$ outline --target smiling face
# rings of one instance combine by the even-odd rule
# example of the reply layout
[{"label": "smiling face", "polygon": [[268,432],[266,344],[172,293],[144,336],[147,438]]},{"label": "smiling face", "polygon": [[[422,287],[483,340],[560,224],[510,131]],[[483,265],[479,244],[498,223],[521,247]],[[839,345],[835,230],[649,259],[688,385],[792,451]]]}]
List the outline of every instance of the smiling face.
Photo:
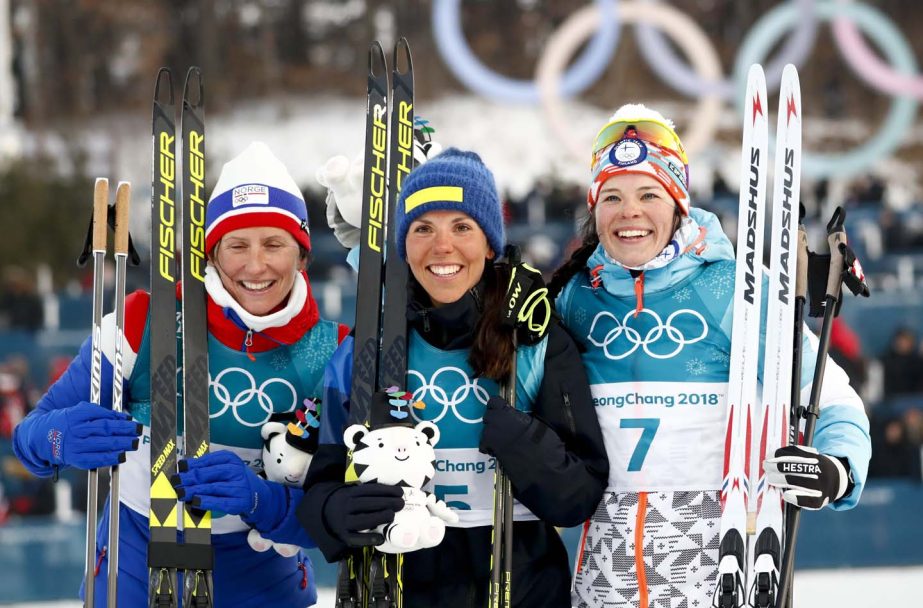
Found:
[{"label": "smiling face", "polygon": [[675,202],[659,181],[647,175],[628,173],[615,176],[606,181],[601,188],[595,210],[596,228],[599,239],[609,256],[625,266],[637,268],[650,261],[664,249],[674,234],[676,206]]},{"label": "smiling face", "polygon": [[263,316],[273,311],[287,298],[293,286],[296,272],[305,268],[298,244],[290,233],[282,229],[273,227],[253,227],[232,231],[223,236],[211,255],[211,259],[218,272],[225,289],[247,312],[259,316]]},{"label": "smiling face", "polygon": [[488,244],[483,230],[471,217],[461,212],[439,210],[425,213],[410,224],[405,242],[407,263],[417,281],[429,295],[434,306],[439,306],[457,301],[481,279],[487,259],[494,259],[495,253]]}]

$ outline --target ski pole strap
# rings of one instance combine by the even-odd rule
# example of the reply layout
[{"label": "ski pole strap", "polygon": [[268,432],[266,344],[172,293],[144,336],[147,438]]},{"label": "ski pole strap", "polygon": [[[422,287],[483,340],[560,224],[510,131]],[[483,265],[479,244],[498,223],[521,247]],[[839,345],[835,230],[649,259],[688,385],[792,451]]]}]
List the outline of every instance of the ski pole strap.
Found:
[{"label": "ski pole strap", "polygon": [[[839,299],[840,297],[843,279],[844,261],[841,247],[846,247],[847,239],[844,225],[846,213],[844,209],[838,206],[834,211],[833,215],[827,225],[827,237],[830,254],[830,264],[826,286],[826,296]],[[838,309],[834,314],[838,314]]]},{"label": "ski pole strap", "polygon": [[504,301],[503,326],[518,328],[522,343],[533,344],[539,341],[546,333],[552,314],[552,306],[541,273],[536,269],[525,263],[520,263],[510,267],[510,279]]},{"label": "ski pole strap", "polygon": [[[87,233],[83,248],[77,260],[77,266],[83,268],[92,254],[94,233],[94,228],[93,217],[91,216],[88,225]],[[129,231],[127,238],[128,242],[127,247],[129,264],[133,266],[140,266],[140,256],[135,247]],[[114,232],[116,229],[116,210],[115,206],[107,206],[107,212],[106,223]]]}]

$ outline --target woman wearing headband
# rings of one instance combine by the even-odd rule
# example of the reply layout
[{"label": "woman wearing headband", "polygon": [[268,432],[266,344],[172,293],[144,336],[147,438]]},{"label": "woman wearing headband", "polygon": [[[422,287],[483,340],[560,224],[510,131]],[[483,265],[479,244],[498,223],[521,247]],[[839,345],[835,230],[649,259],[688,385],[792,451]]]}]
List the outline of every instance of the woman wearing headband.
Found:
[{"label": "woman wearing headband", "polygon": [[[475,153],[449,149],[413,170],[405,179],[398,204],[397,237],[399,252],[410,268],[408,298],[408,390],[427,407],[411,411],[414,419],[433,421],[439,429],[435,477],[426,489],[436,492],[456,513],[459,521],[449,523],[440,545],[404,554],[403,583],[405,606],[450,608],[485,605],[489,586],[494,463],[498,461],[511,480],[515,499],[513,543],[512,606],[570,607],[570,568],[564,547],[554,526],[576,526],[590,515],[602,495],[608,464],[582,363],[571,337],[552,319],[544,333],[520,332],[519,350],[513,350],[512,331],[500,327],[510,269],[494,265],[505,244],[501,206],[492,174]],[[342,434],[348,418],[353,342],[348,337],[328,365],[319,448],[309,471],[300,519],[329,562],[343,559],[352,547],[382,543],[368,529],[391,522],[403,505],[401,488],[374,483],[344,484],[348,457]],[[516,409],[498,395],[500,382],[509,376],[514,353],[516,357]]]},{"label": "woman wearing headband", "polygon": [[[586,526],[581,542],[572,600],[575,606],[661,606],[686,598],[690,605],[711,605],[716,585],[726,422],[726,405],[735,269],[734,250],[713,214],[690,205],[687,157],[670,121],[641,104],[621,107],[599,133],[593,152],[593,178],[587,196],[589,215],[583,231],[583,245],[555,275],[550,287],[565,325],[580,343],[610,463],[608,486],[601,503]],[[856,504],[864,484],[870,455],[869,425],[861,401],[838,366],[828,358],[814,445],[817,451],[792,446],[781,448],[766,463],[768,481],[782,489],[786,500],[803,508],[848,509]],[[810,391],[817,341],[805,330],[801,393]],[[816,465],[820,472],[814,479],[772,473],[798,458]],[[701,405],[691,406],[693,393]]]},{"label": "woman wearing headband", "polygon": [[[310,247],[306,203],[290,174],[264,143],[255,142],[224,166],[207,207],[205,245],[208,258],[206,273],[211,453],[182,461],[172,481],[181,500],[212,511],[211,539],[214,550],[214,606],[310,606],[316,602],[315,580],[310,562],[301,550],[286,557],[275,551],[256,552],[247,541],[252,528],[271,541],[305,547],[314,546],[294,517],[303,490],[260,478],[263,441],[260,428],[274,412],[294,412],[306,399],[319,396],[324,367],[348,328],[320,318],[307,275]],[[104,356],[101,404],[88,403],[90,376],[90,341],[14,433],[14,450],[28,469],[38,476],[51,476],[60,466],[87,469],[121,464],[118,606],[148,606],[148,570],[151,402],[149,294],[138,290],[125,299],[124,414],[111,410],[112,358],[115,336],[113,314],[104,319]],[[97,606],[107,606],[107,551],[109,523],[108,501],[97,532],[98,571],[95,595]]]}]

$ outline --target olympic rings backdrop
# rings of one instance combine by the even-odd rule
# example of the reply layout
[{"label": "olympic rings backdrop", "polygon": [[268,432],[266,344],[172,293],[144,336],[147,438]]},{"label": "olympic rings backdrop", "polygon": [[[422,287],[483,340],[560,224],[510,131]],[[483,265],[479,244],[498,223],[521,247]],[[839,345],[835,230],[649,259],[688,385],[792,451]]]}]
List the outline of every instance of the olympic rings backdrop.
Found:
[{"label": "olympic rings backdrop", "polygon": [[[923,80],[912,48],[896,24],[880,10],[857,0],[788,0],[761,16],[745,35],[728,74],[722,67],[716,47],[697,23],[679,9],[658,0],[594,0],[565,20],[551,36],[537,62],[534,80],[517,80],[501,76],[478,60],[465,40],[460,18],[461,0],[434,0],[432,14],[432,26],[437,46],[445,63],[461,82],[478,94],[501,102],[540,104],[546,120],[563,145],[580,163],[585,161],[594,133],[574,133],[563,113],[562,99],[579,95],[600,78],[612,60],[625,24],[633,25],[641,56],[655,75],[678,92],[697,101],[688,132],[680,133],[691,157],[700,152],[713,140],[720,116],[730,108],[742,113],[747,68],[753,63],[764,63],[770,95],[777,91],[784,65],[790,62],[799,68],[809,63],[819,27],[830,26],[837,49],[850,70],[873,89],[892,98],[889,112],[873,136],[861,145],[842,153],[830,154],[804,150],[804,175],[815,177],[852,175],[894,152],[913,125],[919,101],[923,98]],[[861,34],[871,39],[883,52],[885,63],[871,50]],[[689,65],[674,54],[667,37],[688,57]],[[767,57],[769,50],[784,37],[776,57]],[[567,68],[577,49],[589,40],[582,54]]]}]

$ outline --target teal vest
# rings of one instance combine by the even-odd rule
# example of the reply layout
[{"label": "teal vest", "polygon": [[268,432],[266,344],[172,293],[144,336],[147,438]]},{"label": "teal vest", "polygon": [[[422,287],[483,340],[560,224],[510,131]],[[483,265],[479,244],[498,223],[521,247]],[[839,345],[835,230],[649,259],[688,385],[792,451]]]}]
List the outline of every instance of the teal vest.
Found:
[{"label": "teal vest", "polygon": [[733,290],[734,272],[733,262],[723,262],[705,266],[668,290],[644,294],[642,311],[636,315],[637,300],[634,295],[619,297],[607,292],[604,287],[592,289],[586,272],[579,273],[565,295],[567,300],[559,303],[565,325],[586,350],[583,356],[591,385],[609,383],[646,381],[653,382],[727,382],[730,347],[730,342],[720,325],[730,300],[716,297],[716,292],[725,289]]},{"label": "teal vest", "polygon": [[[429,489],[440,499],[459,510],[459,527],[489,525],[491,520],[493,480],[496,463],[494,458],[480,452],[478,447],[483,425],[482,420],[488,398],[499,394],[499,385],[491,379],[474,377],[466,349],[444,351],[430,345],[414,330],[410,336],[408,371],[408,390],[427,405],[423,410],[412,410],[416,419],[434,422],[441,432],[436,448],[436,473]],[[535,345],[520,347],[517,352],[516,408],[529,413],[537,397],[543,378],[547,337]],[[514,519],[536,519],[530,512],[517,502],[514,509]]]},{"label": "teal vest", "polygon": [[[247,353],[226,346],[208,334],[210,435],[213,444],[248,449],[261,449],[260,428],[273,413],[292,411],[307,398],[321,396],[324,369],[338,344],[338,323],[320,319],[316,325],[294,344],[280,346],[271,350],[252,354],[253,361]],[[131,411],[135,419],[146,426],[150,424],[150,379],[149,326],[148,322],[130,382]],[[178,386],[178,426],[182,434],[182,387]]]}]

